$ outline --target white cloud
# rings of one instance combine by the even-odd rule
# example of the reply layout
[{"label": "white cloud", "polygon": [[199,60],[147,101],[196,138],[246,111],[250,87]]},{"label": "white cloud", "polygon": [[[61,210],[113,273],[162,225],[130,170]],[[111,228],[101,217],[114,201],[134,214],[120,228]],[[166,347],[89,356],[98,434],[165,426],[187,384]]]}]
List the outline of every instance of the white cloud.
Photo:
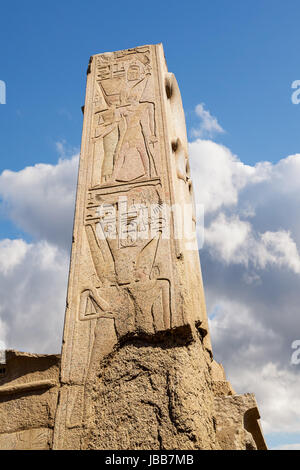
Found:
[{"label": "white cloud", "polygon": [[205,230],[205,243],[210,249],[215,257],[219,257],[227,263],[234,262],[241,262],[247,264],[248,260],[248,254],[245,249],[251,232],[251,226],[249,222],[242,221],[236,216],[234,216],[227,218],[224,213],[220,213]]},{"label": "white cloud", "polygon": [[228,264],[233,263],[241,263],[248,267],[251,262],[256,268],[265,269],[267,265],[276,265],[280,267],[287,267],[296,273],[300,273],[300,258],[296,244],[289,232],[282,230],[275,232],[268,231],[264,233],[255,232],[255,229],[250,222],[241,220],[238,215],[227,216],[221,212],[218,215],[205,230],[205,243],[213,257],[223,261]]},{"label": "white cloud", "polygon": [[[295,237],[300,241],[300,223],[295,228],[295,220],[287,215],[294,213],[291,201],[300,201],[297,182],[300,178],[300,155],[290,156],[273,165],[269,162],[261,162],[253,166],[245,165],[225,147],[210,141],[198,139],[190,144],[190,154],[192,174],[194,183],[196,202],[204,205],[206,219],[205,242],[212,255],[221,259],[226,263],[241,263],[247,266],[252,263],[257,267],[263,269],[270,265],[284,266],[300,274],[300,258]],[[284,230],[283,225],[288,226]]]},{"label": "white cloud", "polygon": [[198,139],[190,144],[191,171],[195,189],[196,202],[205,206],[205,218],[204,247],[200,252],[208,310],[211,314],[210,324],[214,352],[217,360],[223,362],[228,376],[238,393],[255,392],[258,401],[265,433],[300,432],[300,403],[299,399],[300,377],[300,367],[290,365],[293,350],[291,346],[293,341],[300,338],[299,310],[300,238],[300,221],[298,214],[300,203],[300,154],[285,157],[277,163],[261,162],[253,166],[245,165],[228,148],[210,141]]},{"label": "white cloud", "polygon": [[[68,254],[63,250],[44,241],[28,244],[21,240],[5,240],[5,245],[8,253],[19,250],[20,256],[14,258],[8,269],[0,270],[0,339],[5,342],[7,348],[15,348],[32,352],[59,352],[61,344],[68,270]],[[0,266],[3,265],[6,255],[5,250],[0,250]]]},{"label": "white cloud", "polygon": [[298,274],[300,273],[300,258],[296,243],[291,237],[290,232],[282,230],[275,232],[268,231],[261,235],[261,246],[258,250],[260,256],[259,261],[260,265],[264,268],[269,263],[281,266],[286,266]]},{"label": "white cloud", "polygon": [[[200,204],[204,204],[206,213],[215,211],[223,207],[233,207],[237,205],[240,191],[245,187],[254,185],[265,181],[271,179],[272,165],[268,162],[263,162],[259,163],[254,166],[246,165],[239,160],[229,149],[222,145],[208,140],[203,140],[197,139],[189,144],[190,162],[192,178],[194,182],[196,201]],[[253,212],[250,198],[248,207],[246,208],[249,213]]]},{"label": "white cloud", "polygon": [[262,425],[265,433],[300,433],[300,398],[299,394],[300,382],[300,376],[291,372],[287,369],[280,369],[277,364],[270,362],[264,364],[258,369],[251,366],[246,372],[242,367],[232,375],[233,380],[239,381],[241,388],[252,386],[252,392],[255,383],[255,392],[257,399],[260,404],[260,410],[262,421]]},{"label": "white cloud", "polygon": [[[0,194],[7,216],[25,232],[33,236],[35,240],[29,243],[21,239],[12,240],[8,239],[0,240],[0,339],[5,343],[7,348],[14,348],[32,352],[60,352],[68,273],[69,257],[72,229],[78,160],[78,155],[67,159],[60,159],[56,165],[37,164],[17,172],[6,170],[0,176]],[[64,147],[60,145],[60,151],[64,153]]]},{"label": "white cloud", "polygon": [[[213,308],[214,314],[210,321],[210,325],[216,356],[224,363],[227,374],[237,393],[254,392],[258,402],[261,415],[263,428],[265,433],[287,432],[300,432],[300,398],[299,394],[300,380],[300,375],[290,367],[288,362],[291,352],[282,363],[278,364],[278,356],[285,354],[284,342],[282,336],[282,332],[272,326],[272,313],[269,313],[270,325],[266,320],[265,312],[261,311],[257,312],[257,303],[247,305],[245,301],[241,302],[224,297],[222,292],[218,302]],[[271,300],[270,308],[274,307]]]},{"label": "white cloud", "polygon": [[24,258],[30,246],[25,243],[22,239],[11,240],[7,239],[2,239],[4,240],[0,240],[0,273],[5,275],[12,271],[16,265],[18,265]]},{"label": "white cloud", "polygon": [[1,364],[5,363],[6,355],[7,344],[6,343],[6,333],[7,331],[6,326],[0,317],[0,364]]},{"label": "white cloud", "polygon": [[60,159],[56,165],[44,164],[37,164],[17,172],[6,170],[0,175],[0,196],[7,215],[17,226],[37,239],[43,239],[65,248],[70,245],[71,235],[69,228],[72,222],[74,207],[78,161],[78,154],[69,159]]},{"label": "white cloud", "polygon": [[202,138],[207,137],[212,137],[216,134],[225,132],[215,117],[211,115],[209,111],[205,109],[205,103],[201,103],[196,106],[195,110],[196,114],[200,119],[200,123],[198,128],[193,128],[191,132],[193,138],[198,137]]}]

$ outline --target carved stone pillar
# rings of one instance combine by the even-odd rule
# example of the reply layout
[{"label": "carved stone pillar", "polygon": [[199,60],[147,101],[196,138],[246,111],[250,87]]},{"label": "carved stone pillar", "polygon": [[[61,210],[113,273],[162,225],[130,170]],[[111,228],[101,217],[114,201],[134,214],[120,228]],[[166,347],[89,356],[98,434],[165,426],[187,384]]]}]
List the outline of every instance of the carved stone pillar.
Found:
[{"label": "carved stone pillar", "polygon": [[198,252],[194,233],[196,221],[192,183],[189,170],[188,149],[184,114],[179,89],[174,75],[168,72],[162,45],[158,44],[91,56],[88,71],[73,242],[62,353],[61,388],[55,428],[54,445],[56,449],[115,448],[219,448],[215,435],[212,413],[214,396],[210,388],[210,365],[212,358]]}]

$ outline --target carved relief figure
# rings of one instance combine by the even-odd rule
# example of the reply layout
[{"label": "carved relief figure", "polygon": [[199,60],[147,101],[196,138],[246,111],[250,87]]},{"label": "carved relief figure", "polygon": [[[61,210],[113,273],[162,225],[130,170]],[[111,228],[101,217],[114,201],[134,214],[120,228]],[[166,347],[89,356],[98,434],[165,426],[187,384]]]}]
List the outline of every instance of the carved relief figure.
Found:
[{"label": "carved relief figure", "polygon": [[133,181],[143,176],[150,178],[157,175],[154,158],[151,150],[150,145],[154,145],[157,141],[155,134],[154,113],[154,107],[153,103],[139,103],[138,99],[135,95],[129,96],[130,105],[121,112],[121,116],[123,121],[123,132],[120,137],[120,149],[117,156],[113,177],[113,181],[118,182],[126,182]]},{"label": "carved relief figure", "polygon": [[93,179],[93,186],[107,183],[130,182],[143,177],[150,178],[157,175],[154,152],[154,148],[157,141],[155,119],[155,104],[143,97],[151,73],[148,65],[144,66],[143,62],[150,61],[144,53],[142,63],[141,59],[124,62],[103,57],[99,57],[98,70],[98,79],[96,83],[97,104],[100,100],[99,97],[100,91],[106,106],[103,110],[103,105],[99,109],[96,105],[95,117],[96,123],[94,138],[94,171],[97,175]]},{"label": "carved relief figure", "polygon": [[[100,284],[92,289],[91,285],[82,291],[80,305],[80,318],[85,319],[98,317],[109,318],[114,318],[117,334],[122,335],[136,331],[141,331],[149,333],[171,328],[171,291],[169,279],[161,273],[161,263],[159,257],[161,238],[161,221],[158,222],[156,231],[149,240],[148,212],[142,211],[143,216],[134,212],[135,204],[139,203],[139,207],[144,207],[144,196],[150,203],[154,197],[157,203],[160,199],[157,191],[152,188],[145,192],[145,190],[130,190],[127,197],[131,204],[130,209],[126,209],[127,221],[123,220],[122,208],[117,209],[118,221],[113,228],[108,217],[105,221],[98,218],[92,222],[89,218],[85,229],[93,262]],[[110,230],[110,237],[106,232]],[[147,229],[147,233],[142,232]]]}]

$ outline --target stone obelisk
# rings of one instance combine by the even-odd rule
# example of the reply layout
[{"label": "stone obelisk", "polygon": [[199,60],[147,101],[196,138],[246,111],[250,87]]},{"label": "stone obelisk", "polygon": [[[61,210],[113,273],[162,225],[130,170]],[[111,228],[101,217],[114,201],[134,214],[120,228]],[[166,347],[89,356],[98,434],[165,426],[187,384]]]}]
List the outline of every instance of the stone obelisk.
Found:
[{"label": "stone obelisk", "polygon": [[[55,420],[54,449],[218,449],[223,447],[218,418],[224,410],[220,404],[220,397],[231,397],[233,392],[220,367],[212,358],[199,259],[195,238],[196,217],[188,157],[188,147],[184,114],[179,89],[174,75],[168,72],[162,45],[148,45],[136,48],[92,56],[88,67],[86,95],[73,241],[62,353],[60,396]],[[243,430],[243,444],[247,438],[255,449],[253,433]]]}]

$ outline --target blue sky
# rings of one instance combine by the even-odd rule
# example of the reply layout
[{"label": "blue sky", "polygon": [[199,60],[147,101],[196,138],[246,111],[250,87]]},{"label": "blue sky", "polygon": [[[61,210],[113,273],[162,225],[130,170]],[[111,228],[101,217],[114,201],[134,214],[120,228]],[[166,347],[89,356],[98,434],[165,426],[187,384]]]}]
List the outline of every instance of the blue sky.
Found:
[{"label": "blue sky", "polygon": [[266,159],[276,161],[287,153],[291,154],[297,150],[300,121],[300,107],[291,104],[291,82],[299,77],[299,57],[297,49],[300,12],[300,2],[289,0],[285,2],[274,0],[247,1],[219,0],[178,2],[171,3],[154,1],[147,3],[132,1],[123,6],[121,2],[81,1],[13,1],[1,4],[0,58],[0,79],[7,83],[7,105],[0,107],[1,153],[1,168],[19,169],[36,161],[49,162],[55,158],[53,148],[57,140],[65,140],[71,145],[79,147],[82,121],[80,107],[84,102],[85,74],[89,56],[95,53],[132,47],[140,44],[163,42],[169,69],[175,73],[179,82],[189,126],[195,121],[194,108],[199,101],[207,103],[212,114],[217,115],[220,123],[227,131],[221,140],[248,163]]},{"label": "blue sky", "polygon": [[[202,265],[209,311],[219,311],[211,320],[217,359],[222,360],[231,379],[253,388],[266,416],[273,414],[276,418],[269,420],[268,441],[270,446],[300,444],[300,427],[295,425],[289,407],[296,395],[287,395],[299,382],[299,368],[289,366],[290,345],[300,334],[298,311],[300,228],[298,220],[299,196],[297,159],[286,157],[300,153],[300,105],[291,104],[292,82],[300,78],[299,45],[300,2],[296,0],[222,0],[174,2],[112,2],[67,0],[21,1],[2,2],[0,14],[0,77],[7,85],[7,103],[0,106],[0,198],[0,278],[1,274],[2,239],[8,238],[10,242],[3,245],[7,253],[19,253],[19,261],[12,255],[11,267],[33,288],[36,267],[32,247],[38,252],[46,242],[51,262],[40,278],[41,305],[47,298],[46,286],[53,281],[53,290],[59,299],[64,298],[68,258],[68,235],[71,231],[73,200],[66,198],[65,204],[55,202],[51,194],[54,181],[60,181],[59,195],[66,194],[66,189],[75,187],[77,158],[71,158],[80,148],[82,121],[81,107],[84,103],[86,71],[90,55],[152,43],[163,43],[169,71],[175,72],[181,90],[191,144],[191,157],[209,154],[211,162],[218,162],[219,173],[205,164],[193,165],[199,194],[207,203],[207,247],[202,254]],[[262,327],[253,334],[270,338],[251,343],[251,330],[247,326],[248,336],[243,337],[233,329],[233,337],[220,335],[220,324],[227,324],[235,311],[243,313],[240,318],[257,320]],[[249,231],[243,249],[233,250],[229,243],[227,252],[218,242],[218,229],[229,230],[229,239],[241,229]],[[12,348],[28,347],[23,334],[23,321],[4,319]],[[225,131],[203,135],[203,114],[194,111],[201,102]],[[244,376],[233,358],[240,347],[241,357],[248,343],[253,375]],[[282,395],[281,410],[272,409],[274,390]],[[227,193],[228,203],[217,202],[211,210],[212,202],[207,195],[213,193],[222,199]],[[276,238],[277,246],[285,240],[288,252],[269,251]],[[2,283],[9,290],[9,265],[5,260]],[[38,351],[44,352],[60,342],[60,338],[47,346],[35,343],[28,333]],[[35,169],[29,179],[22,169],[42,163],[49,165]],[[205,174],[215,176],[218,188],[205,181]],[[53,317],[53,331],[60,331],[62,320]],[[260,365],[265,388],[256,385]],[[266,251],[262,260],[254,251],[261,250],[259,239]],[[247,219],[245,210],[250,207],[256,214]],[[237,172],[234,154],[243,162]],[[264,342],[265,348],[259,359],[252,350],[260,351]],[[5,178],[1,173],[7,169],[16,172]],[[198,142],[191,129],[201,129]],[[56,164],[59,157],[67,158],[67,164]],[[252,301],[255,308],[249,313],[247,309]],[[59,259],[66,263],[60,272]],[[235,186],[241,178],[248,183]],[[48,334],[41,325],[40,336]],[[223,169],[228,177],[225,183],[222,177]],[[59,222],[53,215],[57,206]],[[32,187],[37,195],[29,198]],[[17,333],[13,336],[8,328],[14,328]],[[32,325],[38,324],[32,313]],[[260,163],[270,161],[267,168]],[[207,143],[200,138],[214,139]],[[35,200],[40,197],[41,208]]]}]

